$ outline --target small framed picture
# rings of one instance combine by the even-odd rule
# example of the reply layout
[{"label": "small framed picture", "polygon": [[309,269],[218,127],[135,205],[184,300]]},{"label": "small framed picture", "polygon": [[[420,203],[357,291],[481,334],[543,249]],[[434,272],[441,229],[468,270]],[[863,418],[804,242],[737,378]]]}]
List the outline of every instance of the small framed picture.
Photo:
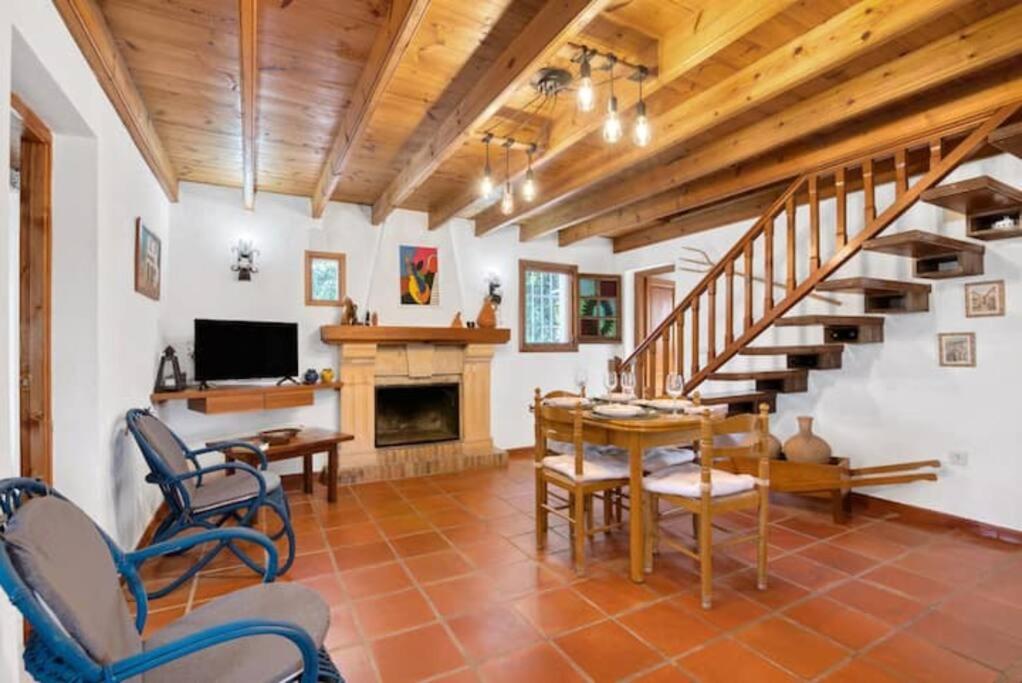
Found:
[{"label": "small framed picture", "polygon": [[969,283],[965,284],[966,317],[989,317],[1005,315],[1005,285],[1004,280]]},{"label": "small framed picture", "polygon": [[161,273],[161,240],[145,226],[141,218],[136,218],[135,252],[135,290],[145,296],[158,301],[160,297]]},{"label": "small framed picture", "polygon": [[946,367],[976,367],[975,333],[939,333],[938,337],[939,353],[939,365]]}]

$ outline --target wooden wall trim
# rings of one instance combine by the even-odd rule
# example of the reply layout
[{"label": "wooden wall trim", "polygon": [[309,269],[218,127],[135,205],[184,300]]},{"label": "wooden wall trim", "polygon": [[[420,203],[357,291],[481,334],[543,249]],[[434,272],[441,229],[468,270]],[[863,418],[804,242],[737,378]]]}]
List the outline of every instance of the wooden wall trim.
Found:
[{"label": "wooden wall trim", "polygon": [[170,201],[176,202],[178,197],[178,179],[172,163],[157,133],[141,95],[130,75],[128,67],[104,18],[101,10],[94,0],[52,0],[70,32],[142,155]]}]

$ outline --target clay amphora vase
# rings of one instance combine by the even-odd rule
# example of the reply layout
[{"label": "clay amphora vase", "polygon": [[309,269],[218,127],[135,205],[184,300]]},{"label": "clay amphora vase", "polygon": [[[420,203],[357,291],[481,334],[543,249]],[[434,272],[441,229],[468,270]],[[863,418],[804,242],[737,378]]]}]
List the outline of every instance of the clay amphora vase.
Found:
[{"label": "clay amphora vase", "polygon": [[831,456],[831,448],[827,442],[813,433],[812,428],[813,417],[801,416],[797,418],[799,428],[799,432],[784,442],[783,451],[788,461],[804,463],[827,463]]},{"label": "clay amphora vase", "polygon": [[496,313],[492,302],[488,297],[484,299],[483,304],[477,317],[476,322],[479,328],[488,329],[495,328],[497,323],[496,318]]}]

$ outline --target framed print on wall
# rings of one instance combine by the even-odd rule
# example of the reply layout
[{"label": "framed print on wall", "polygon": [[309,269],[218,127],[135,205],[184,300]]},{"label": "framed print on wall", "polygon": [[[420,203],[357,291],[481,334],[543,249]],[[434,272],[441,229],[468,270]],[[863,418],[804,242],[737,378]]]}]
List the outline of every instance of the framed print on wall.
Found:
[{"label": "framed print on wall", "polygon": [[938,333],[939,363],[941,367],[976,367],[975,333],[971,333]]},{"label": "framed print on wall", "polygon": [[161,267],[162,246],[161,241],[155,234],[147,228],[140,217],[136,219],[134,283],[135,290],[145,296],[157,301],[160,299]]},{"label": "framed print on wall", "polygon": [[434,247],[424,247],[401,245],[399,249],[400,301],[402,305],[423,306],[439,305],[439,293],[438,289],[439,277],[438,249]]},{"label": "framed print on wall", "polygon": [[991,281],[968,283],[965,286],[966,317],[992,317],[1005,315],[1005,284],[1003,280]]},{"label": "framed print on wall", "polygon": [[309,306],[341,306],[345,293],[345,257],[344,253],[313,251],[306,250],[305,255],[305,304]]}]

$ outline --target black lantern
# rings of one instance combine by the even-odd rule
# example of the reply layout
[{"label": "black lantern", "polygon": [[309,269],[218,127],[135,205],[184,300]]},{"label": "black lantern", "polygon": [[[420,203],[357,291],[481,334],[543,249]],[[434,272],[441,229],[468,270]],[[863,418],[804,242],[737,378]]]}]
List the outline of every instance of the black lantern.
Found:
[{"label": "black lantern", "polygon": [[185,374],[181,371],[179,362],[174,349],[172,346],[168,346],[164,351],[160,361],[154,389],[155,392],[168,392],[183,391],[186,387],[186,379]]}]

